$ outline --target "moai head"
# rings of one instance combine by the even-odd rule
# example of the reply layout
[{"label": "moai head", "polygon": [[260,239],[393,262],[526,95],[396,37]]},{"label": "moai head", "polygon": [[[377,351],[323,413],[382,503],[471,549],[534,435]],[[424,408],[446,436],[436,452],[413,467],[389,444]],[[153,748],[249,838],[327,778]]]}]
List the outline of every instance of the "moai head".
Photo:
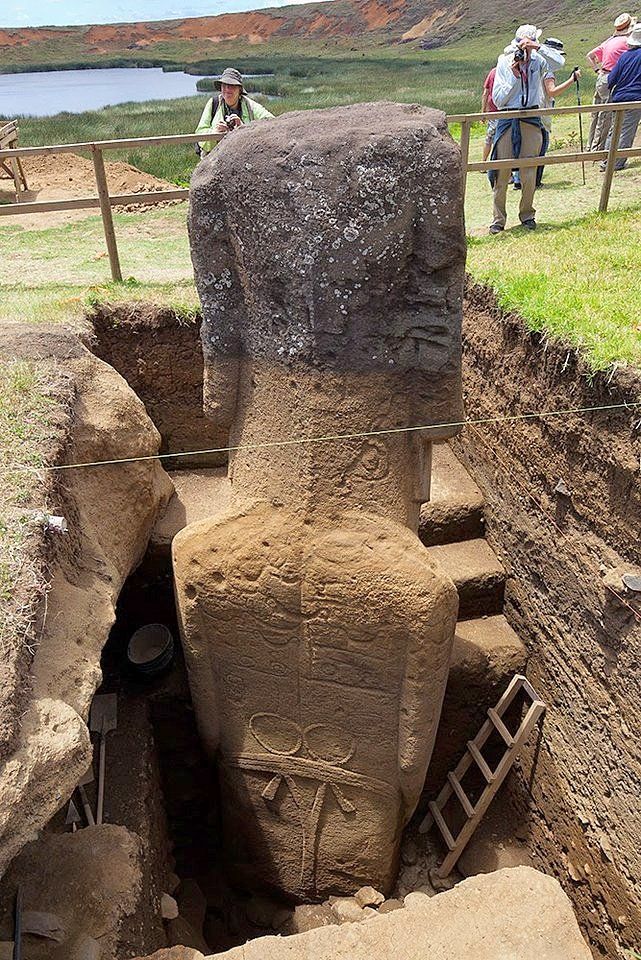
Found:
[{"label": "moai head", "polygon": [[[425,445],[457,431],[442,425],[461,421],[461,312],[465,248],[462,211],[460,157],[441,113],[414,105],[381,103],[295,113],[233,133],[198,167],[191,185],[190,234],[196,280],[203,308],[202,334],[205,359],[205,408],[219,425],[231,429],[231,444],[340,434],[369,433],[367,437],[329,444],[235,453],[232,457],[233,487],[251,497],[265,495],[318,514],[359,503],[416,528],[420,503],[427,498]],[[385,434],[379,431],[429,424],[439,425],[432,430]]]},{"label": "moai head", "polygon": [[[194,178],[190,214],[192,254],[202,302],[207,411],[239,448],[231,459],[232,502],[228,509],[184,530],[174,539],[173,554],[182,634],[192,694],[204,743],[217,758],[228,861],[237,879],[307,899],[352,892],[367,882],[387,891],[394,881],[401,831],[418,802],[435,736],[447,677],[457,608],[456,589],[433,568],[414,532],[429,473],[426,455],[431,440],[451,435],[461,418],[460,337],[464,249],[459,155],[440,114],[414,106],[378,104],[295,114],[235,131],[200,165]],[[406,431],[417,425],[433,425],[430,431]]]}]

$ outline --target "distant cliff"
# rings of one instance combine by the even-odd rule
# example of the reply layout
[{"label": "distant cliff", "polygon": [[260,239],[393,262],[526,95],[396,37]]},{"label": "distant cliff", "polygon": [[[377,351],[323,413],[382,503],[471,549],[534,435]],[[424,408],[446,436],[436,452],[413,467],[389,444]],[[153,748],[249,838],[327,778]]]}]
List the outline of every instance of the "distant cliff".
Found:
[{"label": "distant cliff", "polygon": [[0,29],[0,72],[27,69],[33,66],[96,65],[107,63],[188,63],[212,58],[225,53],[229,46],[255,48],[283,41],[416,43],[432,48],[474,33],[511,29],[522,20],[563,23],[606,17],[615,10],[607,0],[595,0],[591,3],[577,0],[534,0],[520,11],[508,0],[471,0],[467,3],[456,0],[331,0],[324,3],[312,3],[247,12],[176,20],[92,26]]}]

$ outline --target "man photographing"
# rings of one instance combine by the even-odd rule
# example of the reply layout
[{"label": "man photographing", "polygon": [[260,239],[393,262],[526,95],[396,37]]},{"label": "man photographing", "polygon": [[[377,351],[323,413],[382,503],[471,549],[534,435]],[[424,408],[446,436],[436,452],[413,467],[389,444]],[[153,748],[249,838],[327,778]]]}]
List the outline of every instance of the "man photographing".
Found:
[{"label": "man photographing", "polygon": [[[237,69],[227,67],[215,84],[221,92],[208,100],[195,132],[200,133],[213,133],[225,135],[237,127],[259,120],[273,118],[272,114],[259,103],[249,98],[245,93],[242,74]],[[208,153],[212,148],[211,140],[199,143],[201,154]]]},{"label": "man photographing", "polygon": [[[542,104],[544,93],[544,80],[549,71],[546,60],[538,53],[540,32],[535,26],[527,24],[519,27],[513,41],[498,59],[492,94],[492,98],[499,111],[491,159],[501,160],[542,156],[547,149],[548,135],[541,122],[541,118],[534,115],[521,120],[501,119],[500,110],[537,110]],[[494,197],[493,221],[489,229],[493,235],[503,231],[507,220],[506,207],[507,188],[510,178],[510,169],[506,167],[488,172],[488,176],[493,187]],[[522,187],[519,214],[522,225],[528,229],[536,229],[533,201],[537,183],[537,167],[527,167],[520,170]]]}]

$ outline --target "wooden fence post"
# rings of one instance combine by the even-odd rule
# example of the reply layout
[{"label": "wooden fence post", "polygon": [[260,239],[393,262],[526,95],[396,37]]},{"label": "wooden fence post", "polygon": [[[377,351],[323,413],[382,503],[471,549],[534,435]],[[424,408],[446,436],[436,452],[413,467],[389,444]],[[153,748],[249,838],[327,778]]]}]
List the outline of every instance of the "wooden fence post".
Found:
[{"label": "wooden fence post", "polygon": [[624,113],[626,111],[620,110],[615,113],[612,129],[611,142],[606,163],[606,167],[599,205],[599,212],[603,213],[607,212],[616,159]]},{"label": "wooden fence post", "polygon": [[116,281],[122,281],[122,276],[115,234],[111,207],[102,151],[93,143],[91,147],[103,225],[111,269],[112,279]]},{"label": "wooden fence post", "polygon": [[469,153],[471,129],[471,121],[467,120],[463,120],[461,126],[461,135],[460,146],[462,158],[463,184],[463,200],[465,200],[467,173],[467,169],[469,160]]}]

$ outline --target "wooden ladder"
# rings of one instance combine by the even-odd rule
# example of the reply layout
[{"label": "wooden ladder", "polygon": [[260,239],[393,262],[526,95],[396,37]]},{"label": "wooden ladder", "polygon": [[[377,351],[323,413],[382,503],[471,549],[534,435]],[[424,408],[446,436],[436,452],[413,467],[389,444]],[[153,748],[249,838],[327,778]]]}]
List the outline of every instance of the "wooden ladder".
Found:
[{"label": "wooden ladder", "polygon": [[[420,825],[419,832],[426,833],[435,822],[449,850],[442,864],[435,870],[437,877],[444,878],[450,874],[529,736],[532,729],[545,712],[546,707],[524,675],[515,675],[495,707],[488,709],[486,720],[474,739],[467,742],[465,753],[454,770],[448,773],[446,782],[436,800],[429,803],[429,812]],[[514,737],[503,723],[503,715],[522,689],[532,702]],[[442,814],[443,808],[454,793],[466,814],[466,821],[456,837],[453,836]],[[472,804],[461,783],[465,774],[475,762],[487,784],[475,805]],[[481,751],[495,729],[506,744],[505,752],[495,769],[491,769]]]},{"label": "wooden ladder", "polygon": [[[0,170],[5,172],[9,179],[13,179],[15,189],[16,201],[20,202],[22,190],[28,190],[27,182],[23,167],[19,156],[0,160]],[[18,126],[15,120],[0,126],[0,150],[18,148]]]}]

